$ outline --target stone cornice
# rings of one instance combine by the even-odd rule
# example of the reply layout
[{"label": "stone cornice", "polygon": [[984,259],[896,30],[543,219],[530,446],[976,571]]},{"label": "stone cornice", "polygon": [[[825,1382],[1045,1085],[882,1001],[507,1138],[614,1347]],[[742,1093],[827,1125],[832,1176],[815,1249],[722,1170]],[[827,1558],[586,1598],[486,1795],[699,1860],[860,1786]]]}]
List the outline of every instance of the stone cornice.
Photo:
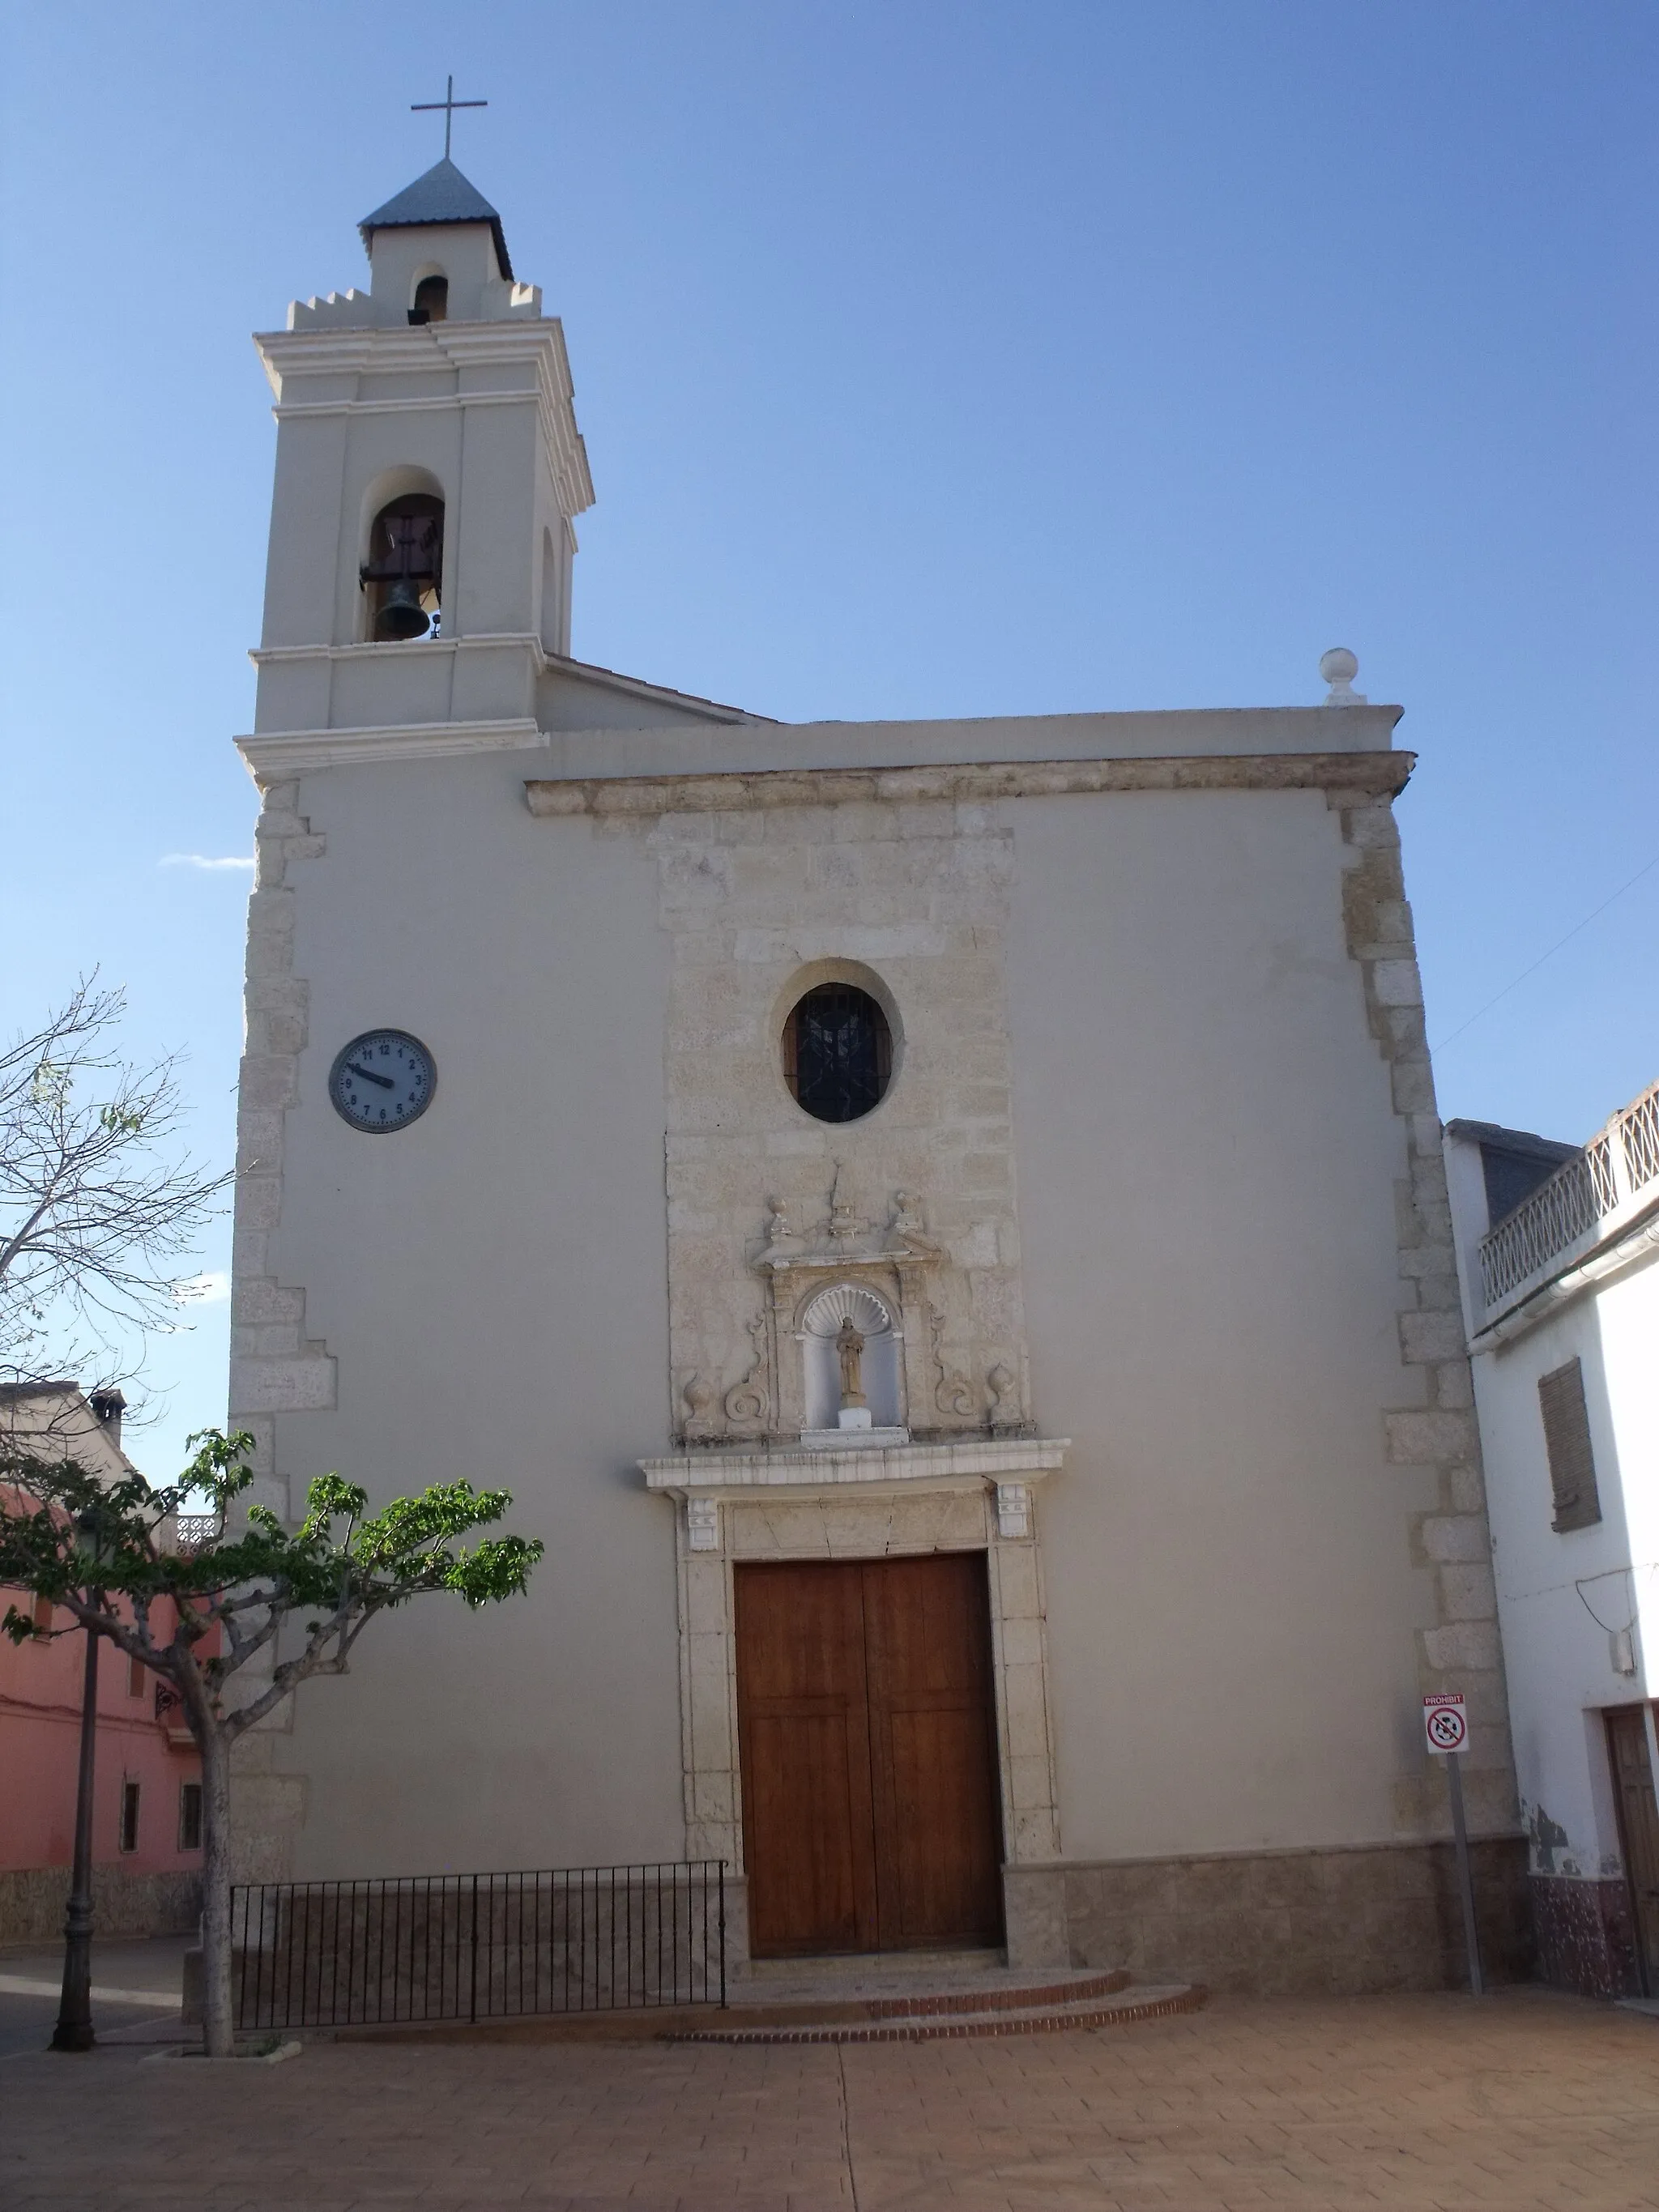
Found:
[{"label": "stone cornice", "polygon": [[980,1486],[1028,1483],[1062,1469],[1071,1438],[997,1437],[969,1433],[955,1439],[881,1447],[850,1447],[842,1450],[781,1445],[744,1450],[696,1449],[638,1462],[648,1490],[678,1498],[744,1496],[758,1491],[787,1490],[807,1493],[846,1488]]},{"label": "stone cornice", "polygon": [[301,330],[256,332],[253,341],[274,386],[283,375],[353,373],[371,367],[379,371],[430,372],[435,366],[466,366],[525,357],[538,351],[551,353],[568,392],[571,382],[562,325],[558,319],[517,317],[473,324],[447,323],[401,327],[394,325],[327,325]]},{"label": "stone cornice", "polygon": [[[566,515],[573,517],[592,507],[594,495],[584,446],[574,418],[574,390],[562,326],[556,319],[511,319],[498,322],[257,333],[254,340],[278,403],[273,411],[280,421],[285,417],[403,412],[458,407],[534,404]],[[296,377],[355,377],[362,374],[455,373],[515,362],[532,365],[535,382],[518,390],[461,390],[447,394],[364,398],[343,394],[284,400],[285,380]]]},{"label": "stone cornice", "polygon": [[490,720],[447,721],[411,725],[258,733],[234,739],[255,781],[261,784],[326,768],[507,750],[526,750],[544,745],[548,739],[532,717]]},{"label": "stone cornice", "polygon": [[290,663],[407,657],[414,651],[428,657],[486,648],[518,647],[530,651],[539,677],[550,664],[538,635],[527,632],[483,632],[464,636],[409,641],[356,641],[343,645],[318,644],[249,648],[247,657],[256,666]]},{"label": "stone cornice", "polygon": [[1135,791],[1318,789],[1393,797],[1406,786],[1417,757],[1407,750],[1365,753],[1290,754],[1000,762],[870,769],[796,769],[647,777],[526,780],[526,802],[532,814],[549,817],[732,811],[751,808],[936,800],[981,803],[1006,799]]}]

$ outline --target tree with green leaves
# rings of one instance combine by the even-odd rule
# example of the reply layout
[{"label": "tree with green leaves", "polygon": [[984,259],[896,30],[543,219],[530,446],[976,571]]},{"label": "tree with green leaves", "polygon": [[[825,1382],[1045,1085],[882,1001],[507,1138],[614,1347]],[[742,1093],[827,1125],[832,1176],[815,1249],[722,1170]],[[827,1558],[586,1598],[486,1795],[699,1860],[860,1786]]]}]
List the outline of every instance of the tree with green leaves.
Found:
[{"label": "tree with green leaves", "polygon": [[[506,1491],[476,1491],[465,1480],[440,1484],[371,1513],[365,1491],[332,1474],[311,1481],[305,1518],[290,1532],[268,1506],[251,1505],[239,1533],[228,1528],[231,1504],[252,1482],[250,1435],[206,1431],[190,1439],[195,1455],[177,1485],[154,1488],[135,1477],[112,1483],[23,1437],[0,1437],[0,1584],[51,1600],[90,1634],[106,1638],[173,1688],[200,1752],[203,1769],[204,2039],[209,2055],[228,2056],[234,2047],[232,1987],[230,1765],[234,1744],[313,1675],[344,1673],[356,1643],[372,1618],[428,1592],[452,1591],[474,1609],[524,1591],[544,1544],[509,1534],[462,1540],[499,1522],[513,1501]],[[181,1510],[198,1511],[205,1495],[215,1527],[210,1540],[181,1549],[171,1535]],[[37,1632],[29,1614],[11,1606],[0,1626],[16,1643]],[[258,1659],[258,1670],[234,1681]]]}]

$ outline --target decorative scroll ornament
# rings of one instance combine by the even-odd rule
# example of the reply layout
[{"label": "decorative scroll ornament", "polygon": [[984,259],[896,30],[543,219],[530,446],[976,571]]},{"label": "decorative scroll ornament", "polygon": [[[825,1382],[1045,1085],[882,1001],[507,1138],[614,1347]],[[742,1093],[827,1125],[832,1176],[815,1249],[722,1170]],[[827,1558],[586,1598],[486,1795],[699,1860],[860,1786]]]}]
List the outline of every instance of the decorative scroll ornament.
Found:
[{"label": "decorative scroll ornament", "polygon": [[769,1401],[764,1376],[767,1364],[767,1325],[764,1315],[746,1324],[753,1351],[753,1361],[746,1375],[725,1395],[724,1406],[728,1421],[741,1429],[764,1425]]},{"label": "decorative scroll ornament", "polygon": [[939,1376],[933,1396],[938,1411],[957,1419],[972,1419],[978,1412],[975,1392],[967,1377],[949,1365],[944,1356],[943,1343],[945,1316],[930,1304],[929,1314],[933,1358]]}]

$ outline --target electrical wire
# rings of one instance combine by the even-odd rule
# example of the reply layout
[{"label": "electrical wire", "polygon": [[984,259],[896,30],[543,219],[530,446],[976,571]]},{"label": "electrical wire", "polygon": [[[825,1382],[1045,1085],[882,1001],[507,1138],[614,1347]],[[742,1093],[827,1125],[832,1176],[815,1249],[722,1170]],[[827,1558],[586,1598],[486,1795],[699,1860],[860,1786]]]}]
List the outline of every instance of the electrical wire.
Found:
[{"label": "electrical wire", "polygon": [[1632,876],[1458,1027],[1432,1046],[1431,1050],[1437,1053],[1454,1042],[1535,972],[1556,953],[1659,865],[1659,854],[1656,855]]}]

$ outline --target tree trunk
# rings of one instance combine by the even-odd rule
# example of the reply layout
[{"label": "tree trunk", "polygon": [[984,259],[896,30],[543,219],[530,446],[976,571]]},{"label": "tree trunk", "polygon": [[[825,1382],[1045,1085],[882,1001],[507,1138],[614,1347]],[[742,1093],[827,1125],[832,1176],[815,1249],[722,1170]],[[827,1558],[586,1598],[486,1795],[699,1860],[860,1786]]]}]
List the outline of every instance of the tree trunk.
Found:
[{"label": "tree trunk", "polygon": [[203,2013],[205,2051],[210,2057],[230,2057],[234,2050],[231,1905],[230,1746],[211,1721],[200,1742],[203,1777]]}]

